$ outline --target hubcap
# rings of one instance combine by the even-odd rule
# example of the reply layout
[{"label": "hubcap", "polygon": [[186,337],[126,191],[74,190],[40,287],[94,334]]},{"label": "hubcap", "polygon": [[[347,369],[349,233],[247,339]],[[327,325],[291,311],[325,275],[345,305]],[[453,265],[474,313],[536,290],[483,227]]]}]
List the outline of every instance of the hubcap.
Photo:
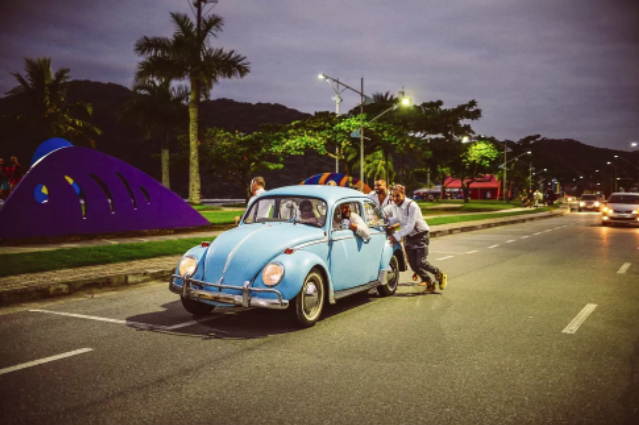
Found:
[{"label": "hubcap", "polygon": [[322,289],[321,285],[313,279],[307,282],[307,285],[304,291],[303,305],[304,313],[307,318],[312,319],[317,315],[319,311],[322,294]]}]

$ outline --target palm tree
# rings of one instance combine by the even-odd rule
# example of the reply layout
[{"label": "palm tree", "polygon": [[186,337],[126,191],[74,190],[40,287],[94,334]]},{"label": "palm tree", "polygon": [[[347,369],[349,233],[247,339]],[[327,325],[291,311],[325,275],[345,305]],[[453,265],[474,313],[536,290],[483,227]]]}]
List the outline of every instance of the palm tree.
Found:
[{"label": "palm tree", "polygon": [[188,92],[184,87],[172,88],[169,80],[158,82],[152,78],[148,80],[136,82],[133,88],[135,95],[125,106],[122,112],[123,119],[134,122],[143,129],[147,138],[155,136],[162,140],[161,153],[162,175],[162,184],[170,190],[169,159],[169,144],[174,128],[186,120],[184,114],[186,107],[186,101],[188,97]]},{"label": "palm tree", "polygon": [[222,78],[244,77],[250,70],[249,64],[244,56],[237,54],[234,50],[226,51],[221,48],[210,48],[209,39],[222,31],[223,18],[214,14],[201,19],[202,0],[193,0],[199,14],[195,23],[184,13],[170,13],[175,29],[172,38],[162,37],[142,37],[135,44],[135,53],[146,58],[138,65],[137,78],[141,80],[152,78],[189,81],[190,87],[189,118],[190,169],[189,198],[190,203],[200,203],[201,188],[200,181],[198,147],[199,143],[198,122],[198,103],[201,98],[208,99],[213,86]]},{"label": "palm tree", "polygon": [[53,137],[63,137],[75,141],[86,141],[94,147],[93,136],[102,134],[100,130],[88,122],[73,116],[77,114],[91,116],[93,111],[91,105],[82,102],[68,103],[66,94],[70,70],[66,68],[59,68],[54,74],[50,57],[40,58],[25,58],[25,76],[17,72],[11,73],[18,81],[18,85],[10,90],[6,94],[12,96],[24,96],[27,100],[28,106],[25,113],[15,117],[17,121],[26,126],[33,132],[35,137],[44,140]]}]

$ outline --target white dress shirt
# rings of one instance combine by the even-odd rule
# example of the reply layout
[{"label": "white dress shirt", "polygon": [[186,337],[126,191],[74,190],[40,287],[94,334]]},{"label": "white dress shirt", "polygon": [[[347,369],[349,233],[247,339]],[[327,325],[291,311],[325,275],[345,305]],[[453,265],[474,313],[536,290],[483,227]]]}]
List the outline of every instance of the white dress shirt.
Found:
[{"label": "white dress shirt", "polygon": [[[268,218],[270,214],[271,207],[273,206],[273,201],[262,201],[258,206],[256,218]],[[263,188],[259,188],[255,193],[254,196],[249,199],[248,206],[250,207],[255,200],[261,195],[267,191]]]},{"label": "white dress shirt", "polygon": [[399,243],[404,236],[411,236],[429,230],[429,227],[423,218],[419,205],[415,202],[409,199],[405,199],[400,206],[395,203],[393,203],[384,208],[384,211],[388,217],[391,224],[399,223],[401,225],[401,229],[393,234],[393,236]]},{"label": "white dress shirt", "polygon": [[357,228],[355,232],[357,236],[361,237],[363,240],[368,241],[370,238],[370,232],[368,227],[362,218],[358,214],[351,212],[348,220],[350,224],[355,224]]},{"label": "white dress shirt", "polygon": [[386,208],[385,207],[393,204],[393,203],[390,191],[389,193],[388,191],[386,197],[382,203],[380,203],[379,196],[375,191],[371,191],[368,195],[369,198],[374,201],[376,205],[382,209]]}]

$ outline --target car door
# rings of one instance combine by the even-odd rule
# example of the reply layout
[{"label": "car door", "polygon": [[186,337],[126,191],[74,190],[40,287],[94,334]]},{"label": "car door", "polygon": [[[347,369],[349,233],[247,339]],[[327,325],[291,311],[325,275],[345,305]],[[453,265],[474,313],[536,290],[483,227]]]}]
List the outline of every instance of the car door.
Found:
[{"label": "car door", "polygon": [[361,201],[353,200],[347,200],[335,204],[331,224],[329,247],[329,264],[334,290],[338,291],[362,285],[377,279],[377,273],[380,258],[377,254],[378,248],[375,248],[376,243],[365,241],[351,230],[341,228],[341,216],[340,209],[343,202],[351,205],[351,211],[363,217]]},{"label": "car door", "polygon": [[365,200],[364,203],[364,211],[365,215],[364,219],[370,231],[370,239],[369,244],[371,245],[372,257],[376,262],[377,267],[374,271],[374,276],[373,280],[377,279],[384,247],[388,240],[385,225],[385,218],[383,213],[373,201]]}]

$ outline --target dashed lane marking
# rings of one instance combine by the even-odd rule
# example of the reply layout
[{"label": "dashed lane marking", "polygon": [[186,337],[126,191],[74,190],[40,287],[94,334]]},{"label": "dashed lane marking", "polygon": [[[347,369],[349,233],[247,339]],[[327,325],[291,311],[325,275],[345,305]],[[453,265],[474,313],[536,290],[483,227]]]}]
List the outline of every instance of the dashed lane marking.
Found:
[{"label": "dashed lane marking", "polygon": [[620,268],[617,273],[620,274],[625,274],[627,270],[628,270],[631,265],[631,263],[624,263]]},{"label": "dashed lane marking", "polygon": [[539,235],[543,232],[536,232],[538,233],[534,233],[533,235]]},{"label": "dashed lane marking", "polygon": [[41,359],[17,365],[2,369],[0,369],[0,375],[6,374],[12,372],[23,369],[39,365],[46,363],[55,361],[81,354],[93,351],[93,348],[84,348],[76,350]]},{"label": "dashed lane marking", "polygon": [[173,330],[216,319],[222,316],[215,316],[198,320],[194,320],[170,326],[156,325],[132,321],[131,321],[93,316],[79,314],[45,310],[34,309],[29,311],[34,312],[57,315],[82,319],[98,321],[117,324],[122,324],[133,327],[152,330]]},{"label": "dashed lane marking", "polygon": [[504,243],[512,243],[516,241],[514,240],[509,240]]},{"label": "dashed lane marking", "polygon": [[479,252],[480,251],[474,250],[473,251],[469,251],[465,253],[467,254],[471,254]]},{"label": "dashed lane marking", "polygon": [[587,304],[568,325],[562,332],[568,334],[575,334],[579,328],[585,321],[598,305],[594,304]]},{"label": "dashed lane marking", "polygon": [[500,244],[494,244],[496,245],[489,246],[488,249],[492,249],[500,246],[498,245]]},{"label": "dashed lane marking", "polygon": [[438,257],[437,261],[440,261],[444,260],[455,257],[453,256],[447,256],[439,258]]},{"label": "dashed lane marking", "polygon": [[525,239],[531,237],[528,235],[524,235],[526,236],[522,236],[521,239]]}]

